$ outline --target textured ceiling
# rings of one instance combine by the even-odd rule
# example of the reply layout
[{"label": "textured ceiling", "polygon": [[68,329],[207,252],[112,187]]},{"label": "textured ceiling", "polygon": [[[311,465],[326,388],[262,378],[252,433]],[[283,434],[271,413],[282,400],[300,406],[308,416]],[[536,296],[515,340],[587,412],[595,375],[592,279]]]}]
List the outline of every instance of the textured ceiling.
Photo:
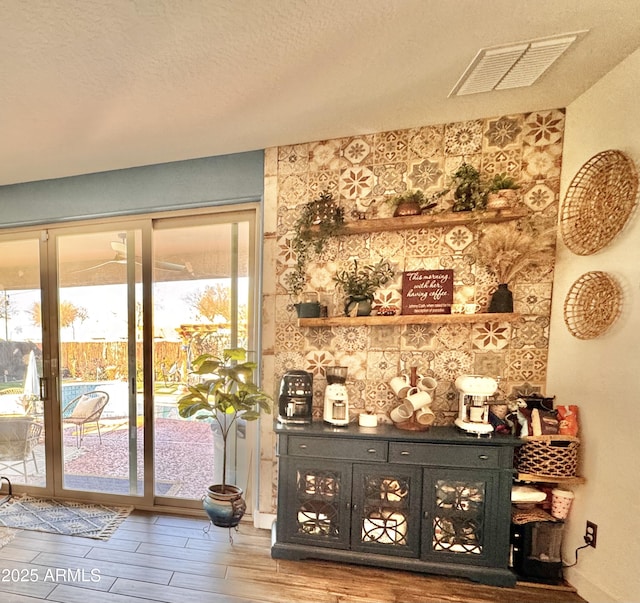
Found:
[{"label": "textured ceiling", "polygon": [[[640,0],[44,0],[0,0],[0,185],[265,148],[271,146],[567,105],[640,45]],[[480,48],[582,30],[589,30],[533,87],[448,98],[448,94]]]}]

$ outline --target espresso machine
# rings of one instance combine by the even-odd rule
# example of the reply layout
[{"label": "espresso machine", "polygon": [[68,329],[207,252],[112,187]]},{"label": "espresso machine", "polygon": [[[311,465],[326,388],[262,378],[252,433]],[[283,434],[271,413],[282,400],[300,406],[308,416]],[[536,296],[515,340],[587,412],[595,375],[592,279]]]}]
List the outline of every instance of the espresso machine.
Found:
[{"label": "espresso machine", "polygon": [[490,435],[493,431],[493,427],[489,421],[489,398],[494,395],[498,388],[498,383],[494,378],[477,375],[463,375],[456,379],[455,386],[459,393],[459,403],[458,416],[453,423],[462,430],[479,435]]},{"label": "espresso machine", "polygon": [[281,380],[278,404],[279,410],[278,421],[284,424],[306,424],[311,423],[312,417],[313,381],[313,377],[311,373],[300,370],[292,370],[285,373]]},{"label": "espresso machine", "polygon": [[324,401],[324,411],[323,418],[325,422],[337,426],[346,426],[349,422],[349,407],[347,390],[346,385],[347,367],[339,366],[326,367],[327,386],[325,390]]}]

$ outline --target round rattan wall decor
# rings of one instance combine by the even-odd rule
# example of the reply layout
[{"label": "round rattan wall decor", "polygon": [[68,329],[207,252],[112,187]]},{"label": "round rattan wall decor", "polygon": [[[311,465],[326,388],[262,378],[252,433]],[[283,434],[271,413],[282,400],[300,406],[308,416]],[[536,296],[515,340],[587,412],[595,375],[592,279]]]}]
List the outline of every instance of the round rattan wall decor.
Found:
[{"label": "round rattan wall decor", "polygon": [[596,155],[584,164],[574,177],[566,193],[562,209],[560,226],[563,240],[569,249],[579,255],[590,255],[607,246],[623,228],[630,216],[637,202],[638,176],[634,162],[621,151],[607,150]]},{"label": "round rattan wall decor", "polygon": [[602,335],[617,319],[621,310],[621,289],[617,282],[609,275],[600,271],[592,271],[584,274],[572,284],[564,303],[564,319],[568,329],[577,339],[591,339]]}]

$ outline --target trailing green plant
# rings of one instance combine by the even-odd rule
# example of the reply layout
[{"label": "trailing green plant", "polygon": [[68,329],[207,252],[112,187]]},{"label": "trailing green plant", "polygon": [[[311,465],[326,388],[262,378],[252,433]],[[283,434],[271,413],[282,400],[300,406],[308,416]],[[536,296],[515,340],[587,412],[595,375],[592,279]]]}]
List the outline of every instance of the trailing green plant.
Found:
[{"label": "trailing green plant", "polygon": [[487,187],[483,182],[479,171],[470,164],[463,162],[452,176],[452,182],[451,187],[454,191],[454,195],[453,211],[466,211],[481,210],[486,208],[487,198],[489,192]]},{"label": "trailing green plant", "polygon": [[188,392],[178,400],[178,410],[181,417],[215,421],[219,426],[223,443],[222,492],[225,493],[226,483],[227,453],[227,439],[231,428],[238,419],[252,421],[259,418],[261,411],[271,412],[271,398],[253,382],[253,373],[257,366],[254,362],[247,361],[247,351],[242,348],[224,349],[222,359],[210,354],[203,354],[194,360],[192,374],[204,377],[202,381],[188,387]]},{"label": "trailing green plant", "polygon": [[488,192],[495,192],[500,190],[519,189],[520,185],[517,183],[513,177],[508,175],[505,173],[501,173],[499,174],[495,174],[489,183],[488,188]]},{"label": "trailing green plant", "polygon": [[378,288],[391,280],[394,275],[394,271],[388,260],[384,259],[374,264],[359,266],[357,259],[353,259],[353,268],[346,270],[340,271],[335,275],[333,280],[341,287],[346,295],[352,297],[359,297],[373,299],[373,295]]},{"label": "trailing green plant", "polygon": [[296,254],[296,263],[292,271],[286,276],[286,283],[291,294],[296,295],[302,292],[306,283],[306,267],[313,257],[321,254],[324,250],[327,239],[340,233],[344,224],[344,210],[337,205],[331,192],[324,190],[319,197],[303,205],[301,209],[301,213],[294,225],[295,234],[291,242],[292,248]]}]

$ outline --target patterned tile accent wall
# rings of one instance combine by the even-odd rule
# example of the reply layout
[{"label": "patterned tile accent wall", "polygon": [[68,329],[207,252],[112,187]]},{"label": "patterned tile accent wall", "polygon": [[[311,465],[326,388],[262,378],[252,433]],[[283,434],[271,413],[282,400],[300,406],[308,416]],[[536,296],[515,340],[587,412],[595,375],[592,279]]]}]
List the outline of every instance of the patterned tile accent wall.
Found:
[{"label": "patterned tile accent wall", "polygon": [[[396,401],[386,382],[405,367],[416,365],[420,374],[433,376],[439,383],[433,405],[438,424],[451,424],[457,413],[457,393],[452,383],[460,374],[482,374],[501,378],[501,387],[505,394],[542,392],[545,384],[553,274],[553,263],[527,271],[511,284],[516,312],[523,314],[516,322],[480,322],[465,324],[299,328],[284,278],[296,260],[291,247],[292,230],[301,206],[328,188],[344,209],[347,220],[356,220],[363,211],[367,218],[391,216],[392,209],[384,199],[407,190],[439,191],[449,183],[449,177],[464,160],[488,175],[507,172],[521,184],[519,201],[527,210],[527,218],[542,226],[556,226],[565,111],[551,110],[335,139],[269,149],[266,154],[265,211],[267,222],[265,246],[264,351],[272,367],[274,394],[282,374],[289,369],[305,369],[314,373],[314,414],[320,418],[325,384],[324,367],[335,364],[349,366],[348,386],[353,417],[365,408],[375,410],[383,421]],[[336,270],[347,266],[353,256],[367,263],[386,257],[393,262],[398,276],[392,286],[377,294],[389,302],[399,299],[400,277],[403,270],[453,268],[456,300],[475,301],[483,312],[497,283],[492,273],[476,261],[477,226],[472,225],[335,237],[321,260],[312,264],[308,270],[309,289],[322,293],[330,305],[330,313],[341,314],[342,300],[333,287],[332,277]],[[444,197],[440,203],[451,204],[451,199]]]}]

